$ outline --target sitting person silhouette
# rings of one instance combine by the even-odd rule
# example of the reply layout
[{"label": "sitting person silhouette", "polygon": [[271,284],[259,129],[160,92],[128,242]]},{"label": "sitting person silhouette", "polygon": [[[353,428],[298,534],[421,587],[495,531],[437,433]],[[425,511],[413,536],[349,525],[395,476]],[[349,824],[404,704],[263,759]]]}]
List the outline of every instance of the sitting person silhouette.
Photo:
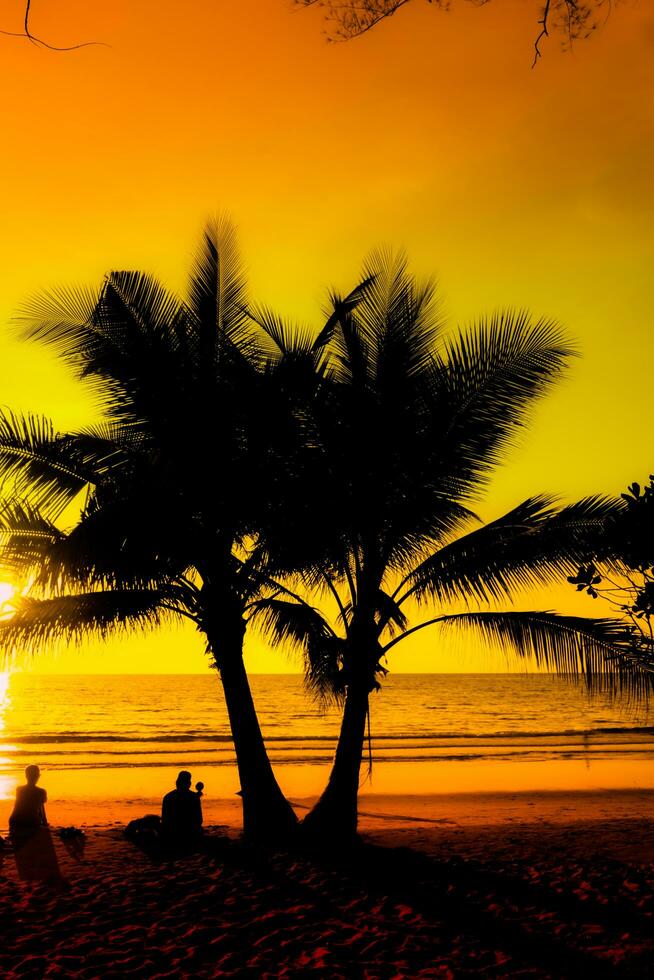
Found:
[{"label": "sitting person silhouette", "polygon": [[187,771],[180,771],[176,780],[176,789],[171,791],[164,796],[162,804],[161,827],[163,836],[168,842],[180,845],[188,845],[198,841],[201,836],[203,819],[202,813],[201,792],[194,792],[190,789],[192,780],[191,773]]},{"label": "sitting person silhouette", "polygon": [[12,830],[29,830],[47,826],[45,807],[47,800],[47,792],[36,785],[40,777],[40,768],[35,765],[28,765],[25,770],[26,785],[17,787],[16,792],[16,799],[13,811],[9,819],[9,825]]}]

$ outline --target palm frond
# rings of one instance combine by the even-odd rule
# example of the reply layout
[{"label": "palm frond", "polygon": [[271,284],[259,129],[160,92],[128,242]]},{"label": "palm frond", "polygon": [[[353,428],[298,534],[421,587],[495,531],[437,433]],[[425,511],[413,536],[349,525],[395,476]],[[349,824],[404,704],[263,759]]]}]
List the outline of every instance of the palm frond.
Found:
[{"label": "palm frond", "polygon": [[200,245],[194,258],[188,289],[188,305],[197,322],[201,354],[209,363],[213,362],[221,338],[240,346],[248,334],[246,277],[239,253],[235,226],[225,217],[218,217],[206,224]]},{"label": "palm frond", "polygon": [[189,314],[179,298],[162,287],[155,278],[143,273],[128,271],[115,271],[109,275],[95,314],[95,322],[101,324],[108,343],[90,345],[82,351],[83,376],[95,378],[105,401],[105,413],[120,424],[142,426],[145,421],[153,423],[163,416],[164,424],[175,417],[183,408],[183,394],[194,381],[189,350],[192,333]]},{"label": "palm frond", "polygon": [[46,599],[21,598],[13,601],[14,613],[0,622],[0,650],[7,654],[17,647],[21,652],[35,655],[46,645],[60,642],[74,646],[94,637],[102,639],[136,629],[146,631],[157,628],[164,620],[176,621],[183,615],[171,605],[165,592],[157,590],[123,590],[64,595]]},{"label": "palm frond", "polygon": [[378,249],[369,256],[364,265],[361,283],[345,299],[333,292],[330,297],[331,308],[325,325],[315,342],[316,347],[329,346],[341,379],[354,381],[360,389],[368,385],[385,397],[396,395],[396,403],[405,393],[396,391],[419,374],[433,357],[442,324],[435,298],[435,286],[433,282],[418,283],[408,272],[406,254],[388,249]]},{"label": "palm frond", "polygon": [[163,488],[157,493],[156,481],[143,480],[139,486],[110,488],[99,504],[93,499],[81,518],[69,532],[55,541],[43,555],[34,579],[35,585],[46,594],[63,582],[66,588],[87,589],[102,587],[112,589],[148,587],[172,580],[186,573],[197,556],[197,539],[191,517],[174,511],[175,501],[168,496]]},{"label": "palm frond", "polygon": [[132,270],[115,270],[108,275],[103,293],[94,313],[94,322],[99,324],[104,332],[121,352],[132,355],[145,345],[152,347],[162,342],[168,347],[176,347],[180,336],[171,328],[183,311],[180,299],[161,285],[156,278],[148,274]]},{"label": "palm frond", "polygon": [[0,477],[6,496],[30,499],[34,505],[57,513],[65,508],[84,486],[94,483],[96,479],[95,460],[76,445],[74,436],[58,434],[49,419],[32,414],[16,415],[8,411],[0,411]]},{"label": "palm frond", "polygon": [[291,322],[283,318],[263,304],[249,304],[247,311],[249,317],[260,329],[258,340],[261,355],[260,368],[269,371],[284,360],[301,360],[314,371],[322,356],[315,350],[315,330],[306,324]]},{"label": "palm frond", "polygon": [[380,634],[384,629],[388,629],[391,636],[395,635],[398,630],[406,631],[408,624],[407,618],[393,596],[380,589],[377,595],[377,612],[378,618],[377,623]]},{"label": "palm frond", "polygon": [[368,291],[375,280],[375,272],[369,272],[357,285],[351,292],[344,297],[334,291],[330,292],[329,298],[330,304],[325,313],[327,320],[312,344],[316,350],[324,347],[332,338],[335,329],[343,317],[349,315],[365,298]]},{"label": "palm frond", "polygon": [[596,619],[559,615],[552,612],[526,611],[505,612],[473,612],[441,616],[438,621],[443,627],[472,629],[485,643],[502,650],[508,657],[512,654],[531,661],[539,668],[576,678],[583,679],[589,691],[624,692],[645,698],[654,691],[654,659],[637,653],[630,632],[621,621],[612,619]]},{"label": "palm frond", "polygon": [[328,362],[330,370],[337,380],[349,386],[350,397],[355,396],[359,397],[368,388],[372,373],[373,353],[366,339],[358,328],[353,312],[343,311],[338,315],[338,328],[333,331],[328,354]]},{"label": "palm frond", "polygon": [[403,589],[412,579],[412,574],[406,570],[414,568],[426,551],[444,547],[458,536],[462,536],[467,527],[481,525],[481,519],[476,513],[456,501],[444,497],[440,491],[426,483],[422,485],[410,487],[403,495],[400,487],[389,501],[387,527],[383,536],[380,536],[381,551],[387,563],[388,569],[403,576]]},{"label": "palm frond", "polygon": [[355,316],[360,328],[374,352],[377,390],[390,396],[397,385],[403,386],[409,379],[415,380],[425,368],[429,366],[438,348],[443,324],[434,280],[419,282],[409,273],[406,254],[386,249],[379,249],[371,254],[364,265],[364,273],[371,281],[362,302],[357,306]]},{"label": "palm frond", "polygon": [[438,355],[431,370],[430,389],[431,409],[434,421],[435,448],[440,456],[441,479],[457,486],[461,497],[473,497],[486,482],[490,474],[525,423],[536,400],[549,390],[562,373],[568,361],[576,353],[555,322],[543,319],[534,322],[527,311],[504,311],[480,322],[447,342],[444,355]]},{"label": "palm frond", "polygon": [[95,322],[95,313],[102,291],[84,286],[62,287],[45,290],[28,300],[19,310],[14,319],[21,326],[23,334],[29,339],[38,340],[54,346],[57,351],[67,358],[73,357],[77,354],[79,345],[87,340],[89,331],[95,331],[101,338],[101,328]]},{"label": "palm frond", "polygon": [[76,448],[82,456],[93,460],[93,472],[97,475],[98,483],[107,479],[115,480],[117,476],[131,470],[139,459],[151,452],[152,446],[147,433],[140,427],[119,424],[114,421],[106,421],[96,425],[85,427],[74,435]]},{"label": "palm frond", "polygon": [[4,504],[0,510],[0,567],[4,572],[18,579],[27,577],[35,568],[40,566],[55,542],[62,538],[63,534],[48,517],[27,501],[11,500]]},{"label": "palm frond", "polygon": [[[99,290],[79,288],[63,288],[44,291],[26,304],[15,318],[23,327],[23,332],[28,338],[48,345],[82,377],[89,379],[105,402],[110,403],[117,395],[111,392],[107,378],[126,373],[115,368],[124,360],[123,342],[126,336],[126,321],[130,319],[115,294],[109,275]],[[116,305],[121,306],[121,314],[116,316]],[[115,273],[117,280],[122,274]]]},{"label": "palm frond", "polygon": [[322,702],[339,701],[343,695],[340,673],[344,643],[319,612],[310,605],[273,597],[261,599],[252,604],[251,620],[255,627],[275,644],[287,644],[289,648],[301,654],[304,661],[306,686],[316,699]]},{"label": "palm frond", "polygon": [[400,601],[412,596],[418,599],[428,597],[447,602],[456,600],[489,602],[513,597],[519,590],[560,581],[583,562],[599,556],[608,548],[608,530],[624,505],[618,500],[601,496],[590,497],[563,507],[557,507],[551,497],[537,496],[525,501],[497,520],[474,530],[441,548],[418,565],[407,580],[408,587]]},{"label": "palm frond", "polygon": [[130,401],[135,381],[140,377],[141,386],[147,386],[148,368],[154,378],[161,375],[166,363],[165,353],[169,349],[180,352],[180,317],[184,320],[184,307],[174,295],[168,292],[151,276],[138,272],[117,271],[110,273],[100,291],[62,290],[47,292],[36,298],[19,315],[28,336],[53,346],[58,355],[73,366],[79,375],[93,384],[108,413],[121,420],[138,416]]}]

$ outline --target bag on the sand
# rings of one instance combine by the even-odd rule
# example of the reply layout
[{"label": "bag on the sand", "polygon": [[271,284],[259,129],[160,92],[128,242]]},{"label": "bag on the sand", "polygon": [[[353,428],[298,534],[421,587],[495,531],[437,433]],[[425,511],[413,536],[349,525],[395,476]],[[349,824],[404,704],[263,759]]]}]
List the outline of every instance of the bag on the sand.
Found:
[{"label": "bag on the sand", "polygon": [[130,821],[124,831],[124,836],[132,842],[142,846],[157,844],[161,842],[161,818],[157,815],[150,814]]},{"label": "bag on the sand", "polygon": [[85,838],[86,836],[85,832],[79,828],[72,826],[60,828],[57,835],[63,840],[80,840]]}]

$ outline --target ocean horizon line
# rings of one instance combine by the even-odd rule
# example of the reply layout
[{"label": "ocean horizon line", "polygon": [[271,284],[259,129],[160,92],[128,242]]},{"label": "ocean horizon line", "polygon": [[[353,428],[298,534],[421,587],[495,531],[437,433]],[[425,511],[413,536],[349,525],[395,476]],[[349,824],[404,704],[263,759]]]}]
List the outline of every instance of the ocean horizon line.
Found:
[{"label": "ocean horizon line", "polygon": [[[114,671],[93,672],[77,671],[44,671],[10,667],[3,671],[13,676],[48,677],[205,677],[219,674],[217,670],[209,669],[205,671],[176,671],[172,672]],[[532,670],[481,671],[478,670],[438,671],[406,671],[394,670],[388,672],[388,677],[397,676],[409,677],[422,676],[524,676],[563,678],[576,675],[583,676],[582,672],[573,672],[566,674]],[[248,671],[249,677],[296,677],[303,678],[304,674],[300,671]]]}]

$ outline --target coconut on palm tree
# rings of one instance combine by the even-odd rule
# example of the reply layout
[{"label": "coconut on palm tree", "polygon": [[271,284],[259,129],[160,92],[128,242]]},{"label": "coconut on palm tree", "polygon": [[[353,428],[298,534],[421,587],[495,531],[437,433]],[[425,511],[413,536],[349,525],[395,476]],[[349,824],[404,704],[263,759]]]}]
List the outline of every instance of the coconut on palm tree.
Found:
[{"label": "coconut on palm tree", "polygon": [[644,671],[624,642],[623,628],[613,621],[564,616],[547,611],[521,612],[501,608],[525,587],[551,584],[599,549],[606,525],[622,503],[595,496],[564,507],[543,496],[532,497],[486,526],[471,509],[517,433],[521,432],[535,401],[551,388],[574,352],[555,324],[520,313],[501,313],[453,336],[445,336],[431,283],[419,285],[407,271],[405,259],[380,252],[370,260],[356,305],[333,296],[331,316],[316,342],[325,379],[312,394],[313,441],[322,460],[303,496],[313,504],[289,522],[271,552],[289,567],[303,568],[303,585],[315,591],[314,607],[285,596],[262,597],[255,605],[260,628],[276,641],[291,643],[305,652],[309,684],[320,694],[343,702],[342,725],[328,786],[303,826],[320,837],[350,837],[356,832],[359,777],[370,694],[386,673],[385,656],[405,638],[429,626],[466,627],[541,666],[563,672],[581,672],[590,680],[641,683]]},{"label": "coconut on palm tree", "polygon": [[[31,587],[11,618],[0,624],[1,643],[36,650],[43,642],[112,635],[116,630],[156,627],[165,620],[190,619],[200,631],[221,678],[234,741],[242,790],[244,829],[251,835],[274,837],[292,830],[298,821],[276,782],[265,748],[242,659],[248,607],[268,586],[263,549],[257,539],[258,529],[271,521],[300,433],[287,394],[293,368],[277,359],[285,379],[275,378],[275,365],[267,365],[246,307],[245,285],[230,226],[213,224],[206,231],[191,274],[188,297],[184,302],[141,273],[112,273],[99,294],[64,291],[39,298],[26,313],[29,335],[53,345],[81,376],[96,385],[107,418],[103,427],[59,435],[47,420],[3,414],[0,418],[0,469],[11,494],[0,516],[3,562],[21,571]],[[62,530],[62,518],[85,495],[72,528]]]}]

